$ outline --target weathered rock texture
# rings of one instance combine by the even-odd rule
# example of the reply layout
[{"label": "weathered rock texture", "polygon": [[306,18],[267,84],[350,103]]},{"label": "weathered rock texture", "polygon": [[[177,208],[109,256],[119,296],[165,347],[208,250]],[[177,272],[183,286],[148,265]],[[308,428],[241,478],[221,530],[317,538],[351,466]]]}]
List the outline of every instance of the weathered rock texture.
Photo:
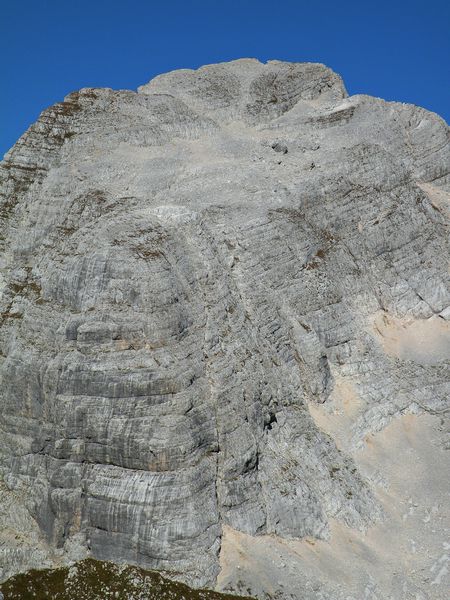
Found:
[{"label": "weathered rock texture", "polygon": [[[84,88],[44,112],[1,162],[1,326],[0,330],[2,514],[4,527],[0,557],[4,577],[20,569],[62,561],[88,553],[100,559],[126,561],[170,572],[196,585],[214,585],[218,574],[223,526],[246,535],[330,539],[330,522],[363,531],[383,517],[375,483],[362,474],[351,454],[367,437],[404,413],[443,413],[448,405],[450,292],[448,284],[449,148],[447,125],[436,115],[417,107],[347,94],[341,79],[322,64],[258,63],[249,59],[161,75],[135,92]],[[317,405],[331,406],[338,390],[359,401],[346,426],[346,446],[313,419]],[[292,598],[321,597],[320,584],[302,591],[300,561],[298,587],[276,592]]]}]

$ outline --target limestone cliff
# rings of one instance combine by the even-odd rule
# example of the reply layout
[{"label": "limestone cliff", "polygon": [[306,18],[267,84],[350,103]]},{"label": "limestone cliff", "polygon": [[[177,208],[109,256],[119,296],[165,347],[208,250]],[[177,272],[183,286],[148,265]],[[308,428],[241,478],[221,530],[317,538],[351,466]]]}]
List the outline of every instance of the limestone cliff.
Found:
[{"label": "limestone cliff", "polygon": [[[375,478],[369,477],[354,456],[367,440],[402,415],[443,415],[448,406],[450,296],[448,274],[448,242],[450,150],[447,125],[438,116],[420,108],[364,96],[348,96],[341,79],[324,65],[246,59],[161,75],[135,92],[85,88],[45,111],[5,157],[0,168],[0,435],[1,497],[0,570],[3,576],[34,566],[48,566],[89,555],[102,560],[124,561],[168,572],[195,585],[214,586],[226,572],[223,532],[259,541],[309,539],[332,543],[334,526],[365,532],[386,518]],[[307,580],[297,579],[274,590],[285,598],[341,598],[338,588],[328,597],[320,574]],[[222,585],[237,589],[236,572]],[[440,598],[441,586],[434,586],[432,598]],[[402,598],[389,583],[392,599]],[[251,589],[263,597],[267,587]]]}]

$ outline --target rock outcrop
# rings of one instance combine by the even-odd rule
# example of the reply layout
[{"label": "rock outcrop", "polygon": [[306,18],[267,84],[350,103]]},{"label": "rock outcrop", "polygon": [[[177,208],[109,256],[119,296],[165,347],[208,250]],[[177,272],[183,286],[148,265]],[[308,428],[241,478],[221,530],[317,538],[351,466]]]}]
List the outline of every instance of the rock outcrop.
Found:
[{"label": "rock outcrop", "polygon": [[[330,539],[333,523],[363,532],[385,518],[376,485],[355,461],[353,452],[400,415],[429,413],[443,417],[448,405],[450,367],[448,245],[450,147],[446,122],[424,109],[364,96],[348,96],[340,78],[322,64],[262,63],[248,59],[161,75],[135,92],[84,88],[44,112],[1,162],[0,229],[0,405],[1,525],[0,568],[3,576],[34,566],[49,566],[86,555],[162,570],[194,585],[214,586],[219,573],[223,530],[264,539]],[[321,424],[318,411],[332,420],[337,395],[355,406],[345,427],[345,442]],[[308,594],[293,585],[279,597],[340,598],[321,595],[320,581]]]}]

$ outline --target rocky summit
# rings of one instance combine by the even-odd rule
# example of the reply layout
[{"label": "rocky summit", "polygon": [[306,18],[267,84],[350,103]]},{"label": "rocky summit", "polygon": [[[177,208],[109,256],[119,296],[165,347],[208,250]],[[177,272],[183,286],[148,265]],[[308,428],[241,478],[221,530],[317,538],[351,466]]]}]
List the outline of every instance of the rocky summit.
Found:
[{"label": "rocky summit", "polygon": [[444,600],[448,582],[448,453],[444,441],[450,386],[449,190],[450,152],[448,127],[440,117],[421,108],[362,95],[349,96],[340,77],[322,64],[245,59],[160,75],[136,91],[83,88],[46,110],[5,156],[0,169],[0,580],[33,568],[57,568],[88,557],[155,570],[191,585],[267,598],[306,600]]}]

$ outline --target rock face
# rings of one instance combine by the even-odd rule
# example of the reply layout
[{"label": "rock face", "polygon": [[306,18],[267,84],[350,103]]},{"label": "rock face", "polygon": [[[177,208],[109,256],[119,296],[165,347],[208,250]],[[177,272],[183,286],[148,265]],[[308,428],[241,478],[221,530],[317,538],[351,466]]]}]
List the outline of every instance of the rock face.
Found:
[{"label": "rock face", "polygon": [[[438,116],[420,108],[364,96],[348,96],[341,79],[324,65],[243,60],[161,75],[135,92],[84,88],[44,112],[1,162],[0,229],[0,396],[1,532],[0,562],[3,578],[17,570],[59,563],[88,554],[102,560],[124,561],[168,572],[195,585],[214,586],[219,572],[223,528],[263,540],[313,538],[329,542],[333,523],[362,532],[384,517],[375,482],[364,474],[351,454],[399,415],[429,413],[443,415],[448,405],[450,292],[448,282],[449,153],[448,128]],[[332,419],[338,393],[356,406],[346,426],[346,443],[321,425],[318,410]],[[321,597],[320,583],[308,595],[293,584],[280,598]]]}]

